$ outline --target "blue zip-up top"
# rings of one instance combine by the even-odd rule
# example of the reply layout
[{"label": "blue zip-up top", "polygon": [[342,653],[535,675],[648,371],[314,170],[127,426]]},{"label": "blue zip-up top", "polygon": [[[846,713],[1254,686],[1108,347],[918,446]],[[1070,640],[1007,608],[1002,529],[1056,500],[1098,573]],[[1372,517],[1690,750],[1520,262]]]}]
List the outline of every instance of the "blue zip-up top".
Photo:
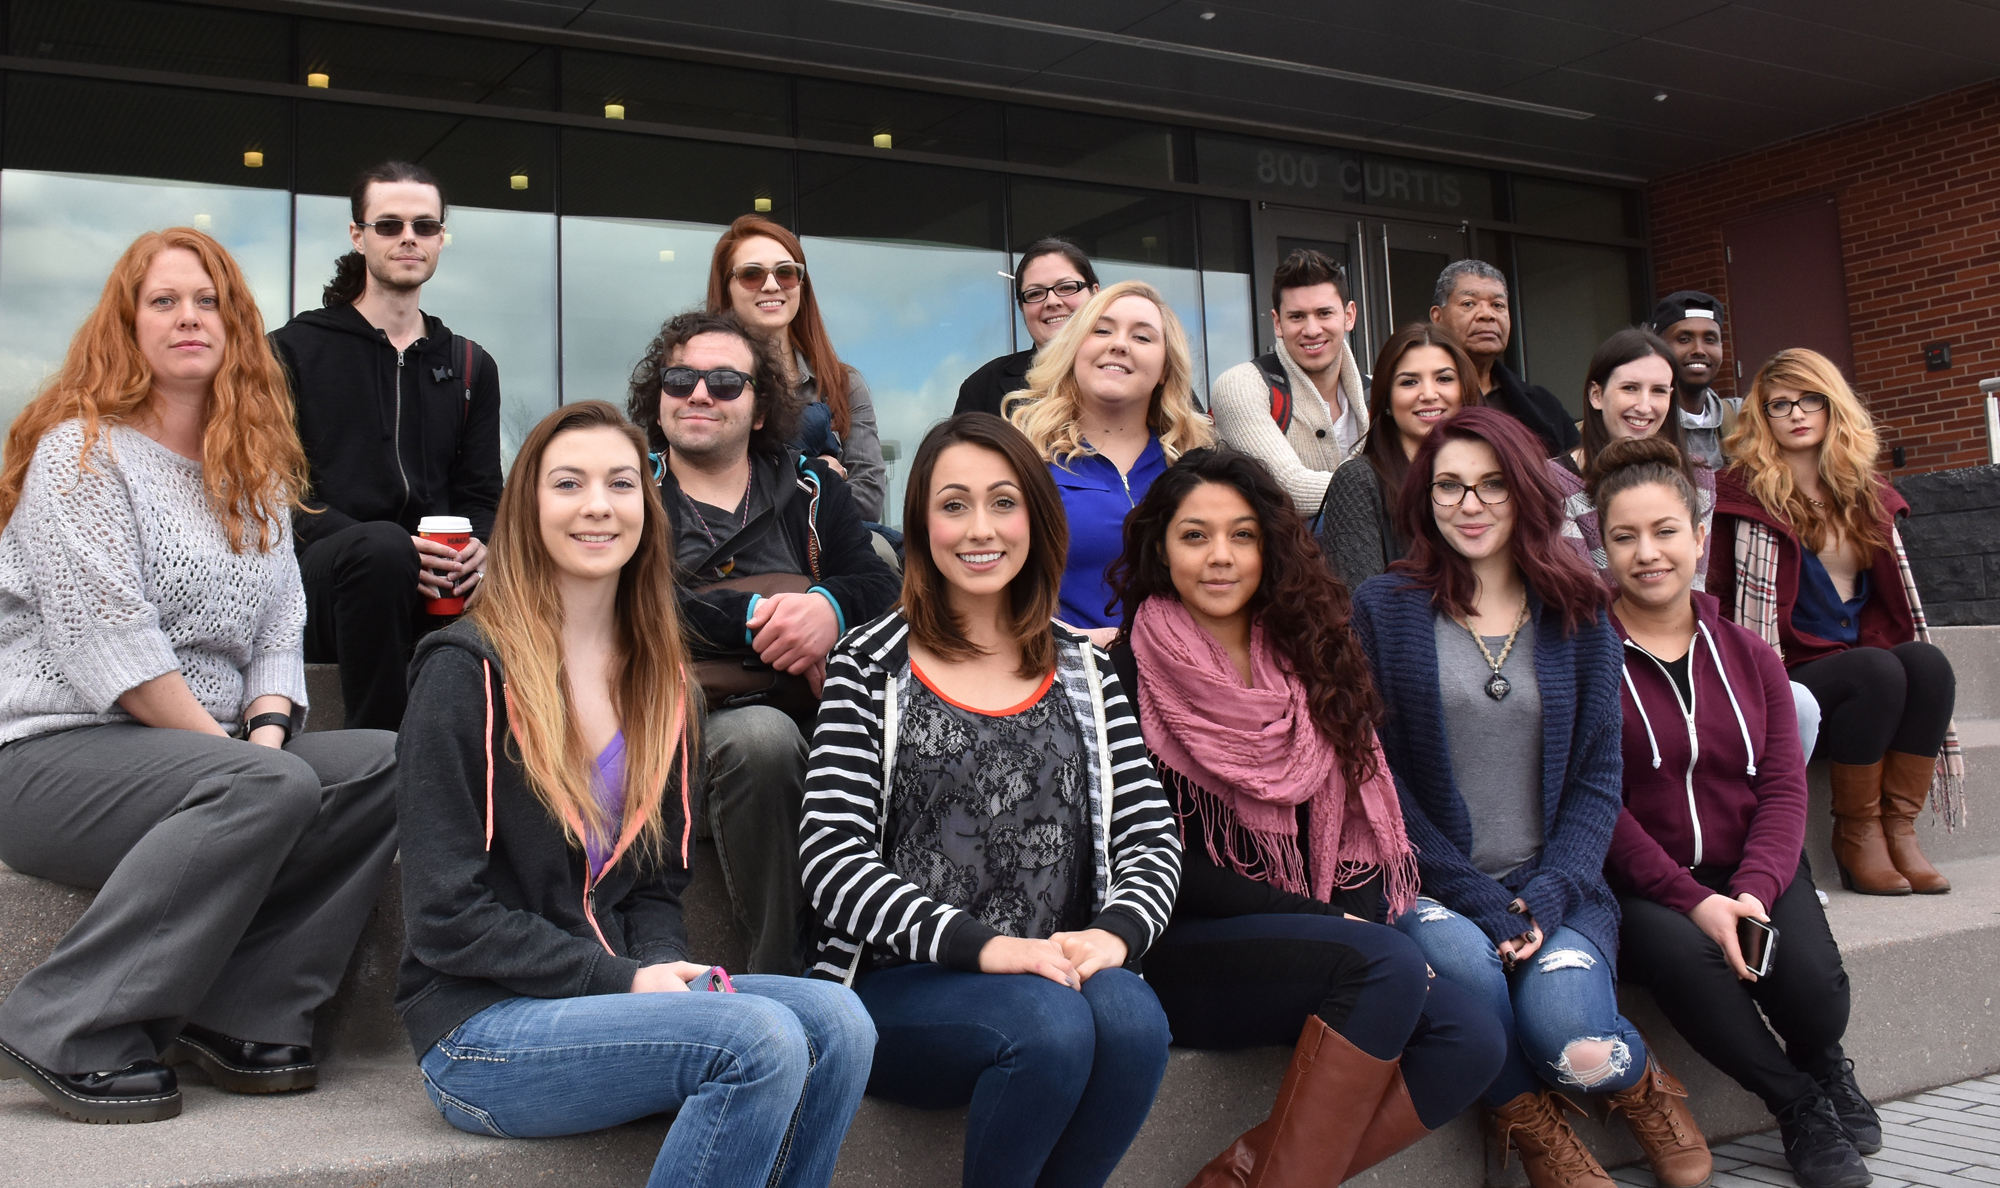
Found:
[{"label": "blue zip-up top", "polygon": [[1113,463],[1098,454],[1080,454],[1049,466],[1067,512],[1070,539],[1067,561],[1059,596],[1061,620],[1077,628],[1114,627],[1122,622],[1121,608],[1105,609],[1114,595],[1105,579],[1105,568],[1122,553],[1124,519],[1168,465],[1157,435],[1150,439],[1129,472],[1121,474]]}]

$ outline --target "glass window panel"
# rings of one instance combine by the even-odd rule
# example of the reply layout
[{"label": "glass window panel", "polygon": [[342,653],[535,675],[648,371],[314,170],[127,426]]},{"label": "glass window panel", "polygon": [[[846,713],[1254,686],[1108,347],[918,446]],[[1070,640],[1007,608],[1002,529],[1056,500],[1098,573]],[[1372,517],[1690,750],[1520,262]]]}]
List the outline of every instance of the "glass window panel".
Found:
[{"label": "glass window panel", "polygon": [[360,171],[386,160],[401,159],[425,166],[440,179],[454,221],[458,206],[544,212],[553,210],[554,130],[538,125],[334,103],[307,102],[299,105],[300,152],[298,189],[303,193],[346,196]]},{"label": "glass window panel", "polygon": [[[301,20],[298,27],[300,75],[326,74],[329,87],[471,103],[483,103],[548,110],[555,107],[555,51],[530,43],[340,22]],[[309,82],[302,77],[290,81]]]},{"label": "glass window panel", "polygon": [[1516,222],[1562,234],[1601,237],[1637,237],[1638,231],[1637,192],[1621,189],[1518,176],[1512,180]]},{"label": "glass window panel", "polygon": [[289,195],[283,191],[121,177],[47,173],[8,168],[0,177],[0,364],[0,423],[10,423],[23,405],[60,366],[72,336],[98,300],[113,263],[140,233],[172,226],[193,226],[209,232],[232,253],[255,294],[267,329],[280,325],[288,318],[286,286],[289,269]]},{"label": "glass window panel", "polygon": [[[453,206],[448,219],[450,232],[433,279],[423,287],[423,311],[439,317],[450,330],[476,341],[494,358],[502,386],[502,461],[509,466],[527,431],[558,404],[556,309],[556,228],[553,214]],[[300,194],[296,200],[295,304],[300,310],[321,305],[320,291],[333,272],[333,261],[352,248],[347,235],[349,212],[347,198]]]},{"label": "glass window panel", "polygon": [[565,129],[562,137],[564,214],[726,225],[742,214],[759,213],[789,227],[793,223],[791,155],[783,151],[610,132]]},{"label": "glass window panel", "polygon": [[1000,177],[976,171],[819,154],[803,154],[800,162],[799,228],[814,235],[945,244],[998,250],[1004,246]]},{"label": "glass window panel", "polygon": [[607,105],[619,105],[623,119],[778,136],[790,135],[788,79],[781,75],[706,64],[567,49],[561,59],[562,111],[603,116]]},{"label": "glass window panel", "polygon": [[1216,199],[1202,199],[1200,205],[1202,304],[1208,380],[1212,383],[1223,371],[1255,355],[1254,334],[1255,304],[1248,207],[1245,203]]},{"label": "glass window panel", "polygon": [[1518,295],[1513,321],[1514,341],[1520,345],[1528,378],[1554,392],[1576,417],[1583,414],[1582,386],[1591,355],[1607,336],[1634,323],[1641,313],[1635,306],[1636,259],[1629,249],[1517,237],[1515,243]]},{"label": "glass window panel", "polygon": [[290,81],[290,19],[281,15],[232,9],[200,8],[139,0],[14,0],[8,7],[9,51],[16,56],[277,82]]},{"label": "glass window panel", "polygon": [[565,216],[562,220],[563,390],[566,402],[600,398],[625,408],[629,375],[663,322],[673,314],[705,302],[707,272],[712,252],[725,226],[640,219]]},{"label": "glass window panel", "polygon": [[285,100],[12,73],[8,78],[5,120],[5,160],[6,168],[146,177],[252,187],[285,185],[291,145],[289,104]]},{"label": "glass window panel", "polygon": [[[1002,116],[999,104],[956,97],[803,78],[796,80],[798,99],[798,134],[801,138],[896,150],[917,151],[993,159],[1003,158]],[[890,138],[885,146],[878,138]]]},{"label": "glass window panel", "polygon": [[1154,181],[1185,180],[1192,177],[1192,153],[1183,150],[1181,133],[1167,126],[1051,109],[1010,105],[1006,110],[1007,156],[1012,161]]}]

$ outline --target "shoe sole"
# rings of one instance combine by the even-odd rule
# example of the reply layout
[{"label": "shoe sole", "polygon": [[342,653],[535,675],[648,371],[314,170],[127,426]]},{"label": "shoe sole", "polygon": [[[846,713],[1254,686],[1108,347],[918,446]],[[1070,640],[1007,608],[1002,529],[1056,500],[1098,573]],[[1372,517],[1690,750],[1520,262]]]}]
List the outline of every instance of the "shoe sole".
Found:
[{"label": "shoe sole", "polygon": [[32,1086],[60,1113],[77,1121],[95,1124],[130,1124],[162,1121],[181,1115],[182,1097],[178,1089],[169,1094],[139,1098],[97,1099],[74,1093],[48,1076],[38,1067],[0,1042],[0,1079],[22,1079]]},{"label": "shoe sole", "polygon": [[192,1063],[203,1071],[219,1089],[240,1094],[270,1094],[311,1089],[317,1085],[317,1066],[311,1062],[268,1069],[245,1069],[228,1064],[216,1053],[198,1041],[184,1035],[177,1038],[161,1059],[169,1065]]}]

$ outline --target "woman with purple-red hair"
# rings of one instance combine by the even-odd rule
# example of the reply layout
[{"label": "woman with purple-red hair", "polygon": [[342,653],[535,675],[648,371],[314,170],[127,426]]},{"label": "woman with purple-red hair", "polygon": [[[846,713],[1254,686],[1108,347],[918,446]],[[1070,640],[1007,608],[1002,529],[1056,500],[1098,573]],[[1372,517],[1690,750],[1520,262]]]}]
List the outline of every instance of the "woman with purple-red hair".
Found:
[{"label": "woman with purple-red hair", "polygon": [[1560,1088],[1607,1096],[1610,1108],[1623,1111],[1663,1188],[1694,1188],[1709,1181],[1713,1164],[1678,1082],[1659,1065],[1635,1027],[1618,1012],[1613,963],[1618,950],[1619,910],[1602,870],[1622,804],[1621,645],[1608,625],[1605,590],[1593,571],[1561,540],[1562,504],[1534,435],[1502,412],[1469,407],[1433,428],[1412,457],[1395,512],[1407,555],[1358,590],[1352,619],[1386,709],[1378,738],[1397,781],[1404,822],[1418,859],[1421,897],[1393,923],[1416,941],[1437,973],[1489,1003],[1509,1035],[1507,1060],[1485,1095],[1501,1150],[1518,1149],[1534,1188],[1610,1188],[1611,1181],[1563,1118]]}]

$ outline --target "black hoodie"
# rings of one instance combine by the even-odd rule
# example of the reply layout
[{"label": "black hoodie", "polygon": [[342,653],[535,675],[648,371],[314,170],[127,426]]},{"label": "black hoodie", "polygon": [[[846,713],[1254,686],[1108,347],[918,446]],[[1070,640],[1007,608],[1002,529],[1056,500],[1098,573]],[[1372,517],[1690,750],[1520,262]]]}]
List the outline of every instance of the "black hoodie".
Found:
[{"label": "black hoodie", "polygon": [[495,361],[474,343],[473,386],[468,402],[463,381],[466,339],[456,339],[437,317],[425,315],[426,334],[401,353],[350,304],[302,312],[270,336],[293,388],[298,430],[308,460],[312,490],[305,506],[323,511],[294,514],[295,541],[301,551],[314,542],[361,522],[392,521],[413,533],[423,515],[459,515],[470,519],[476,539],[489,541],[503,478],[500,461],[500,390]]},{"label": "black hoodie", "polygon": [[654,859],[637,842],[591,885],[584,856],[533,792],[511,742],[500,658],[473,622],[464,620],[424,637],[414,653],[409,706],[398,739],[397,807],[402,830],[401,871],[406,940],[394,1002],[419,1057],[459,1024],[493,1004],[512,997],[560,998],[628,992],[641,966],[687,959],[687,941],[680,896],[690,880],[684,849],[687,835],[681,766],[674,766],[663,802],[665,853]]}]

